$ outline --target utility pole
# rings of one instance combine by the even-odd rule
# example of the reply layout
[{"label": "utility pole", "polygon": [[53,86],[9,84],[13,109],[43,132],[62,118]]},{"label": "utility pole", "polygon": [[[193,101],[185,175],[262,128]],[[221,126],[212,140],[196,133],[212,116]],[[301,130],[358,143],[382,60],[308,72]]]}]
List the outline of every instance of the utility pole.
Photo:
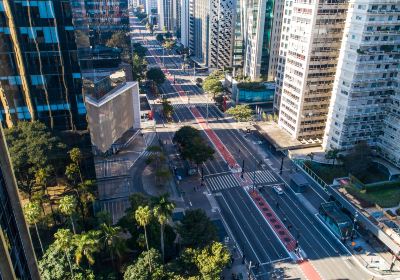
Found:
[{"label": "utility pole", "polygon": [[284,159],[284,155],[282,155],[281,159],[281,163],[280,170],[279,174],[282,174],[283,168]]},{"label": "utility pole", "polygon": [[241,177],[243,180],[244,176],[244,170],[245,160],[243,159],[242,164],[242,168]]}]

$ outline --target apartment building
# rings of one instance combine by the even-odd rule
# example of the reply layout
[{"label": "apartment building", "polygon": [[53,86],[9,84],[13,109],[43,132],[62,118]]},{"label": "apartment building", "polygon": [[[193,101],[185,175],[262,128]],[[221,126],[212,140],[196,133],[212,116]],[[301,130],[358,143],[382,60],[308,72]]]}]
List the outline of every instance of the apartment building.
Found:
[{"label": "apartment building", "polygon": [[209,0],[189,0],[189,46],[190,52],[194,59],[200,64],[207,65],[209,58],[209,11],[210,5]]},{"label": "apartment building", "polygon": [[[270,68],[271,52],[277,53],[278,49],[271,51],[272,46],[273,47],[279,48],[279,43],[274,42],[277,38],[279,41],[279,36],[273,36],[274,20],[274,0],[249,0],[246,4],[246,11],[247,29],[245,33],[244,43],[245,47],[244,54],[244,75],[248,76],[253,80],[262,79],[267,81],[269,76],[274,76],[272,69],[277,68],[275,67]],[[279,14],[278,7],[281,7],[280,1],[277,1],[275,6],[277,7],[277,14]],[[276,25],[276,32],[280,32],[279,19]]]},{"label": "apartment building", "polygon": [[357,142],[364,141],[373,147],[380,146],[384,156],[395,163],[399,164],[399,145],[400,135],[398,130],[400,125],[399,118],[399,103],[398,72],[400,60],[400,2],[395,0],[351,0],[346,23],[332,95],[331,105],[324,140],[324,149],[334,149],[347,150],[352,148]]},{"label": "apartment building", "polygon": [[288,42],[286,53],[286,57],[279,117],[278,124],[294,138],[301,140],[313,139],[322,141],[325,129],[333,85],[346,16],[348,5],[348,0],[295,0],[293,3]]},{"label": "apartment building", "polygon": [[25,221],[18,193],[17,183],[13,172],[9,154],[2,127],[0,124],[0,279],[10,279],[39,280],[40,278],[38,267],[29,231]]},{"label": "apartment building", "polygon": [[2,0],[0,6],[0,120],[9,127],[14,125],[19,121],[39,120],[51,128],[60,130],[87,129],[86,113],[83,101],[82,92],[81,71],[78,61],[74,30],[72,19],[71,5],[69,0],[47,1],[18,1]]},{"label": "apartment building", "polygon": [[145,0],[145,11],[148,15],[152,15],[157,14],[158,4],[158,0]]},{"label": "apartment building", "polygon": [[236,12],[236,0],[210,0],[209,31],[209,56],[208,65],[209,67],[222,69],[225,67],[231,67],[233,59],[234,28]]},{"label": "apartment building", "polygon": [[[273,107],[274,107],[274,112],[279,112],[284,76],[285,66],[287,51],[289,44],[289,40],[291,25],[293,0],[285,0],[284,5],[283,12],[281,16],[281,30],[280,35],[278,55],[276,64],[275,81],[276,86],[275,91]],[[276,59],[275,57],[272,59]],[[279,41],[275,40],[277,42]]]},{"label": "apartment building", "polygon": [[180,40],[182,45],[186,47],[189,47],[189,36],[190,30],[190,19],[191,19],[189,6],[191,1],[187,0],[180,0],[181,14],[180,19],[181,25],[180,23],[181,38]]}]

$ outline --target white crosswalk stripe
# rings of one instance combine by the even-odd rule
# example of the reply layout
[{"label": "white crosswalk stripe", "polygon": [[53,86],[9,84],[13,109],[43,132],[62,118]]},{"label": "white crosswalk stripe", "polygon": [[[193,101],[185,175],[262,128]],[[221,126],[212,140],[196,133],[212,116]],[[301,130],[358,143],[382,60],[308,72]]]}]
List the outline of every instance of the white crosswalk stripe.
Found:
[{"label": "white crosswalk stripe", "polygon": [[[212,175],[205,178],[206,183],[209,188],[209,190],[213,192],[217,192],[221,190],[241,186],[237,179],[233,174],[225,174],[223,175]],[[270,171],[266,170],[259,170],[255,172],[245,172],[251,180],[255,177],[256,184],[262,184],[275,183],[279,181],[276,178]]]}]

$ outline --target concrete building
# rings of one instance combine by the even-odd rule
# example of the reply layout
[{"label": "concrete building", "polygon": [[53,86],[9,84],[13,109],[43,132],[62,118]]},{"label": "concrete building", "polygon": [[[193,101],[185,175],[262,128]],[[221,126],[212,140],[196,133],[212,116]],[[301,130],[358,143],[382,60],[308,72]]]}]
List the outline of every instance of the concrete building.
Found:
[{"label": "concrete building", "polygon": [[[275,32],[273,31],[274,25],[274,1],[270,0],[248,0],[246,4],[246,13],[247,29],[245,33],[244,43],[245,47],[244,54],[244,74],[254,80],[262,79],[267,81],[269,76],[275,76],[272,74],[268,74],[270,67],[269,67],[271,56],[271,47],[278,47],[280,43],[272,43],[272,40],[279,39],[279,36],[272,36]],[[276,24],[276,29],[278,33],[280,31],[279,24]],[[277,3],[277,7],[281,7]],[[278,50],[273,51],[277,52]],[[275,67],[270,68],[274,69]]]},{"label": "concrete building", "polygon": [[299,1],[293,2],[288,43],[286,57],[278,124],[294,138],[301,140],[311,140],[322,141],[324,134],[338,58],[345,23],[348,4],[348,0],[320,0],[307,2]]},{"label": "concrete building", "polygon": [[400,141],[400,133],[395,131],[399,127],[398,108],[398,95],[392,100],[392,96],[399,93],[398,82],[397,78],[400,60],[400,2],[395,0],[351,0],[348,12],[334,85],[324,141],[324,149],[332,149],[349,150],[360,141],[364,141],[373,147],[380,146],[385,157],[399,164],[398,146]]},{"label": "concrete building", "polygon": [[25,221],[18,192],[16,180],[14,175],[2,127],[0,124],[0,279],[8,280],[25,279],[39,280],[40,278],[36,258],[29,231]]},{"label": "concrete building", "polygon": [[172,14],[173,20],[173,25],[172,30],[174,34],[178,37],[177,35],[180,34],[181,30],[181,13],[182,15],[181,9],[182,1],[180,0],[172,0],[173,2],[173,10]]},{"label": "concrete building", "polygon": [[133,137],[140,127],[140,105],[139,88],[137,82],[123,82],[113,87],[111,78],[107,77],[93,82],[92,92],[87,92],[85,96],[85,100],[87,111],[89,129],[92,143],[95,154],[112,153],[128,142]]},{"label": "concrete building", "polygon": [[[291,26],[293,1],[285,0],[284,5],[283,11],[280,22],[281,27],[279,44],[277,64],[276,65],[275,79],[276,85],[274,99],[274,112],[279,112],[284,76],[285,66],[287,51],[289,44],[289,39]],[[276,43],[279,40],[275,40]],[[277,58],[273,58],[274,61]]]},{"label": "concrete building", "polygon": [[158,4],[158,0],[145,0],[145,12],[149,15],[157,14]]},{"label": "concrete building", "polygon": [[189,8],[190,4],[190,0],[180,0],[181,11],[180,22],[181,39],[180,40],[182,45],[186,47],[189,47],[190,22],[190,10]]},{"label": "concrete building", "polygon": [[209,31],[209,48],[208,65],[209,67],[221,69],[225,67],[231,67],[233,60],[233,50],[236,9],[236,0],[210,0]]},{"label": "concrete building", "polygon": [[234,69],[235,73],[233,74],[243,74],[244,61],[245,43],[244,39],[246,38],[247,26],[247,0],[238,0],[236,3],[236,11],[234,27],[233,51],[233,60],[232,65]]}]

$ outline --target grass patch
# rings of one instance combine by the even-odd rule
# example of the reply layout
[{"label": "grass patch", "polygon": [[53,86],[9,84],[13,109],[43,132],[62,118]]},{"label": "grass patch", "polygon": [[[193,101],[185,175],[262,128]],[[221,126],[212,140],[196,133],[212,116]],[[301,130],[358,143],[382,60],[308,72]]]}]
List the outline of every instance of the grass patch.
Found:
[{"label": "grass patch", "polygon": [[[332,184],[335,178],[345,177],[349,176],[349,173],[343,165],[337,166],[339,165],[330,165],[318,163],[310,161],[305,161],[306,166],[310,168],[322,179],[328,184]],[[366,172],[360,176],[356,177],[365,184],[373,183],[383,181],[388,181],[388,174],[382,170],[376,165],[374,165],[366,170]]]},{"label": "grass patch", "polygon": [[377,204],[383,208],[396,207],[400,202],[400,182],[399,185],[390,189],[385,189],[369,192],[362,191],[352,185],[345,186],[345,189],[351,194],[357,198],[368,202],[373,204]]}]

